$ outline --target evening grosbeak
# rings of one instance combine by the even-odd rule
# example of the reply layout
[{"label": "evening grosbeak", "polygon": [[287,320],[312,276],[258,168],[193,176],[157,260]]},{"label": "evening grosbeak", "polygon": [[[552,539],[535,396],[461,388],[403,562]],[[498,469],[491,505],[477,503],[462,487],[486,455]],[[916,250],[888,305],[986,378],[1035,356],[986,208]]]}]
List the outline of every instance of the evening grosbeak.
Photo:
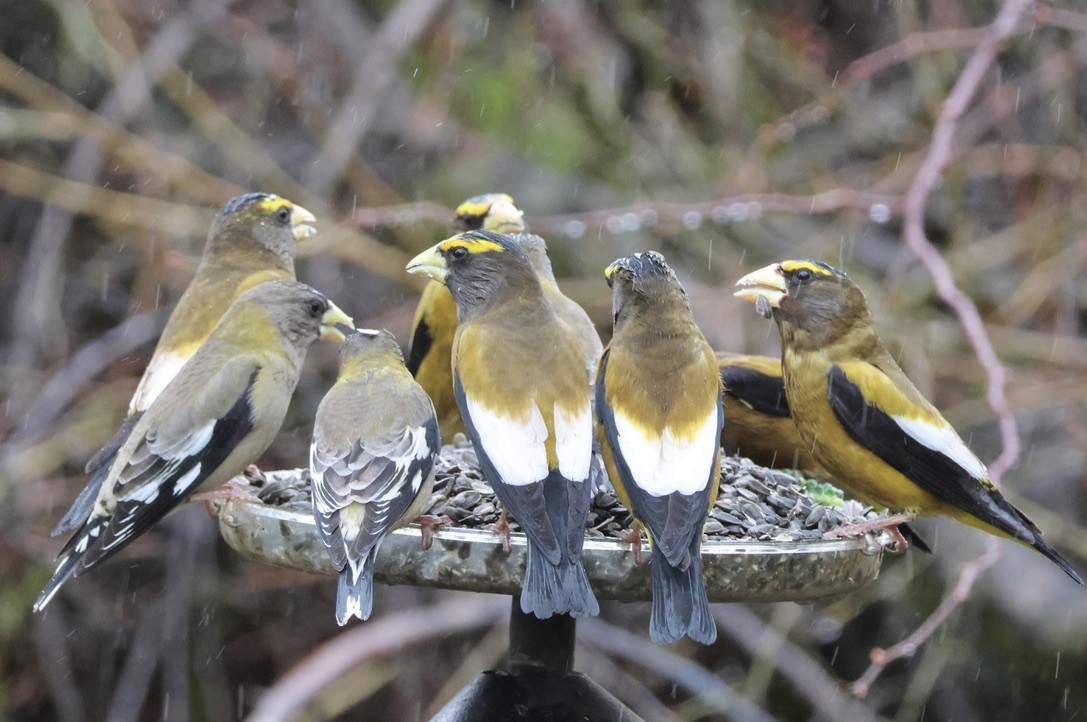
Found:
[{"label": "evening grosbeak", "polygon": [[589,477],[592,448],[592,423],[588,379],[576,334],[556,315],[524,250],[509,238],[485,230],[456,235],[414,258],[407,267],[410,273],[425,274],[447,285],[457,305],[459,321],[453,346],[452,361],[455,397],[485,476],[503,505],[516,518],[528,537],[527,562],[520,603],[522,610],[542,618],[565,613],[575,617],[598,614],[599,608],[580,560],[591,497]]},{"label": "evening grosbeak", "polygon": [[[496,193],[473,197],[457,207],[454,225],[463,230],[486,230],[504,234],[523,248],[539,278],[545,298],[550,302],[557,316],[568,324],[576,334],[590,379],[594,377],[603,346],[594,324],[581,306],[563,294],[557,284],[547,250],[546,241],[540,236],[524,232],[523,212],[514,206],[512,198],[505,194]],[[448,290],[441,284],[432,281],[425,289],[416,311],[407,366],[435,402],[440,425],[447,437],[465,429],[452,395],[451,349],[457,323],[456,306]]]},{"label": "evening grosbeak", "polygon": [[646,252],[618,259],[604,273],[613,291],[614,332],[600,364],[596,387],[596,411],[604,461],[618,496],[651,537],[652,604],[649,636],[660,645],[688,636],[706,645],[716,640],[716,627],[711,614],[702,577],[700,550],[705,520],[716,498],[720,476],[720,439],[723,420],[721,385],[715,355],[694,320],[685,290],[660,253]]},{"label": "evening grosbeak", "polygon": [[115,456],[139,418],[205,340],[238,295],[263,282],[274,280],[295,280],[295,243],[316,234],[313,213],[285,199],[265,193],[250,193],[232,198],[217,214],[212,224],[203,256],[193,279],[173,311],[130,403],[126,419],[115,436],[88,463],[85,471],[92,475],[90,481],[52,532],[54,536],[78,528],[90,515],[102,483],[108,474]]},{"label": "evening grosbeak", "polygon": [[736,295],[771,312],[781,334],[786,394],[800,437],[818,462],[847,490],[866,503],[912,517],[944,515],[997,535],[1011,538],[1041,552],[1082,585],[1082,579],[1063,558],[1044,541],[1037,527],[1003,497],[990,480],[986,469],[937,410],[913,386],[878,337],[866,299],[858,287],[842,272],[820,261],[787,261],[768,266],[740,279]]},{"label": "evening grosbeak", "polygon": [[725,422],[721,436],[721,443],[726,453],[742,455],[763,466],[773,468],[796,469],[810,476],[819,476],[823,471],[799,437],[786,398],[780,358],[719,352],[716,355],[724,393],[723,399]]},{"label": "evening grosbeak", "polygon": [[[431,281],[424,289],[417,306],[412,326],[411,337],[406,365],[409,371],[428,394],[434,403],[440,427],[446,438],[451,439],[454,434],[466,430],[453,394],[451,360],[453,340],[457,326],[457,307],[449,291],[441,282]],[[476,196],[465,201],[455,208],[454,227],[458,230],[486,230],[501,233],[518,233],[524,230],[523,212],[515,206],[512,198],[505,194],[495,193]]]},{"label": "evening grosbeak", "polygon": [[431,400],[406,370],[397,340],[390,332],[364,330],[349,336],[340,353],[340,375],[317,409],[310,455],[313,510],[319,533],[339,574],[336,613],[337,622],[343,626],[353,615],[365,621],[372,611],[374,564],[385,535],[417,518],[429,503],[434,481],[434,465],[441,446],[437,420]]},{"label": "evening grosbeak", "polygon": [[56,570],[33,607],[39,612],[68,578],[79,575],[115,553],[170,512],[200,486],[217,487],[238,474],[264,452],[280,428],[309,346],[320,337],[343,341],[343,336],[331,323],[351,324],[351,319],[315,289],[294,281],[269,281],[245,292],[233,303],[211,334],[139,418],[116,454],[89,517],[63,547]]}]

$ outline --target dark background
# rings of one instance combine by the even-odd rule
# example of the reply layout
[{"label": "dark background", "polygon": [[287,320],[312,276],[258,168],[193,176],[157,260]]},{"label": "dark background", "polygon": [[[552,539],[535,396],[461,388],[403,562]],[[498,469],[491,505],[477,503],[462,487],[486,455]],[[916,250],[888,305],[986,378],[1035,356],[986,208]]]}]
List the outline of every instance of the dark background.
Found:
[{"label": "dark background", "polygon": [[[982,368],[925,270],[901,242],[901,199],[922,161],[944,99],[998,8],[994,3],[923,1],[561,3],[329,0],[252,2],[29,1],[0,1],[0,320],[0,708],[10,720],[150,719],[223,720],[250,710],[264,689],[337,630],[332,617],[333,582],[247,563],[224,546],[199,506],[177,514],[97,573],[70,583],[44,616],[28,612],[60,545],[47,532],[84,483],[83,463],[117,428],[168,309],[184,289],[200,253],[212,211],[246,189],[281,193],[318,214],[322,233],[304,249],[298,276],[329,294],[361,324],[387,326],[405,342],[419,284],[401,271],[409,257],[445,236],[452,205],[477,192],[509,191],[548,240],[562,285],[607,331],[610,301],[601,270],[618,255],[656,247],[680,270],[706,334],[718,349],[776,353],[776,333],[730,292],[737,277],[776,259],[812,257],[842,266],[866,290],[885,340],[914,380],[987,461],[1001,451]],[[925,229],[978,309],[1010,377],[1008,393],[1022,435],[1024,455],[1003,481],[1008,494],[1081,569],[1087,567],[1087,286],[1086,46],[1084,17],[1040,7],[1027,13],[958,124],[950,166],[929,202]],[[985,542],[983,534],[942,520],[919,525],[938,553],[887,559],[879,583],[845,599],[814,605],[721,606],[717,645],[670,647],[778,719],[1073,720],[1087,715],[1087,596],[1040,556],[1004,541],[1001,559],[915,657],[892,665],[860,704],[837,688],[864,672],[872,648],[899,642],[930,613]],[[365,661],[313,704],[315,718],[346,710],[351,719],[425,719],[476,671],[500,662],[504,630],[501,626],[451,634],[438,627],[424,643]],[[586,625],[578,664],[647,719],[722,719],[730,714],[692,697],[676,677],[686,673],[655,650],[621,661],[592,639],[644,637],[648,606],[608,603],[601,617],[625,632]],[[261,462],[266,469],[304,464],[313,410],[335,371],[335,349],[315,347],[279,440]],[[472,603],[468,595],[379,586],[374,619],[396,624],[414,607]]]}]

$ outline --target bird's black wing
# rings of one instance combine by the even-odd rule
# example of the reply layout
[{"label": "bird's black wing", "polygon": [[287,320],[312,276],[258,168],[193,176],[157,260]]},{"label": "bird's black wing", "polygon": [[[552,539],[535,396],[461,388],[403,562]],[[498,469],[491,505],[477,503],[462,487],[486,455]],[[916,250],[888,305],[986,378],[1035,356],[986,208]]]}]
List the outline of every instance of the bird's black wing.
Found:
[{"label": "bird's black wing", "polygon": [[785,393],[783,377],[769,375],[748,367],[734,365],[721,368],[720,375],[726,392],[759,413],[777,417],[790,417],[790,410]]}]

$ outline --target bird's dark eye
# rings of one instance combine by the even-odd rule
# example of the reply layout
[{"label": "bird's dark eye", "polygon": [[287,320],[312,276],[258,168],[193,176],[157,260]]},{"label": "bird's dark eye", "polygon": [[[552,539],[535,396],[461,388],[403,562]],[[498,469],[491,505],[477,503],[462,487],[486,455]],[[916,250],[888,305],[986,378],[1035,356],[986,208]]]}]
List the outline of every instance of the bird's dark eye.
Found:
[{"label": "bird's dark eye", "polygon": [[463,260],[468,254],[468,250],[461,246],[459,246],[452,249],[449,253],[450,258],[454,260]]},{"label": "bird's dark eye", "polygon": [[291,211],[285,207],[281,207],[276,213],[276,219],[281,223],[286,224],[290,222],[291,216]]},{"label": "bird's dark eye", "polygon": [[324,300],[315,298],[309,302],[309,309],[310,315],[316,318],[322,316],[327,309],[327,305]]},{"label": "bird's dark eye", "polygon": [[813,275],[811,271],[807,269],[801,269],[796,272],[795,277],[798,281],[802,282],[806,282],[812,279]]}]

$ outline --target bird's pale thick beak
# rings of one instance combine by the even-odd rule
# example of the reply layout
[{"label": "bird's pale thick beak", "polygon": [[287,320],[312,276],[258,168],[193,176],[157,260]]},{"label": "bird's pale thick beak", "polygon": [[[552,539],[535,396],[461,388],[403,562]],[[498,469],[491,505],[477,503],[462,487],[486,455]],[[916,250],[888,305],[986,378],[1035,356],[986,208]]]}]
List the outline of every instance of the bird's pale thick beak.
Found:
[{"label": "bird's pale thick beak", "polygon": [[498,233],[511,234],[524,232],[525,228],[523,217],[523,211],[517,208],[509,196],[503,195],[492,203],[484,219],[483,228]]},{"label": "bird's pale thick beak", "polygon": [[329,301],[330,307],[321,318],[320,339],[323,340],[343,343],[346,339],[345,335],[333,324],[342,324],[350,328],[355,329],[353,319],[333,303]]},{"label": "bird's pale thick beak", "polygon": [[299,241],[304,240],[316,234],[317,230],[314,225],[317,220],[313,213],[298,205],[294,205],[292,211],[292,227],[295,238]]},{"label": "bird's pale thick beak", "polygon": [[768,302],[771,308],[777,308],[782,300],[787,294],[787,287],[784,275],[779,264],[775,263],[746,275],[735,284],[741,289],[734,292],[734,296],[756,304],[761,297]]},{"label": "bird's pale thick beak", "polygon": [[406,269],[408,273],[427,276],[443,284],[448,274],[448,267],[444,257],[438,250],[437,245],[418,255],[407,264]]}]

